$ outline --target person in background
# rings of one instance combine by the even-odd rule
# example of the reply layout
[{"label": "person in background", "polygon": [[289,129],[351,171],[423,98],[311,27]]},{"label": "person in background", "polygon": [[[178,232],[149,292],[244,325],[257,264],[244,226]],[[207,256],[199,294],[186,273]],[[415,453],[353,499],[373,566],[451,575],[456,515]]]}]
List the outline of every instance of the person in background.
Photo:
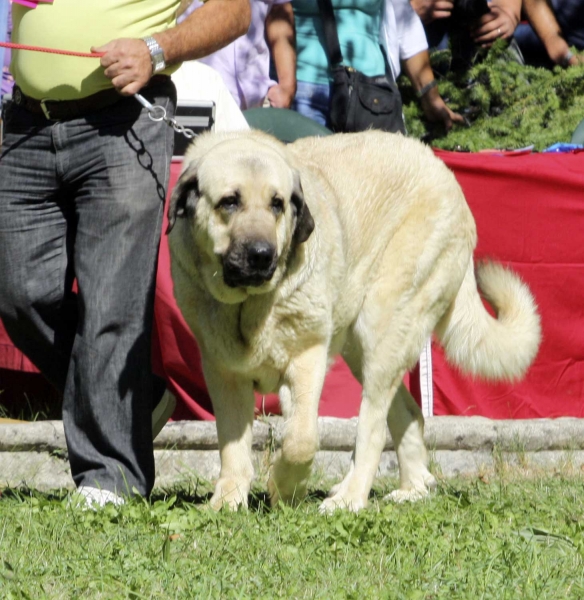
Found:
[{"label": "person in background", "polygon": [[[242,36],[224,48],[200,60],[220,73],[224,81],[241,110],[263,106],[270,106],[278,108],[289,108],[296,91],[296,64],[294,16],[290,0],[251,0],[251,24],[246,35]],[[189,6],[182,19],[204,4],[200,0],[196,0]],[[277,82],[270,77],[270,64],[271,60],[275,70]]]},{"label": "person in background", "polygon": [[386,53],[393,75],[396,80],[402,69],[412,84],[419,97],[422,109],[426,117],[430,122],[441,123],[446,131],[450,130],[454,123],[464,123],[464,118],[450,109],[440,95],[431,65],[427,42],[421,22],[408,0],[385,0],[381,29],[381,44]]},{"label": "person in background", "polygon": [[140,92],[150,103],[164,107],[169,117],[173,117],[176,92],[169,76],[181,61],[199,58],[217,50],[246,32],[250,19],[249,0],[212,0],[177,26],[176,19],[179,0],[102,0],[98,2],[58,1],[31,7],[13,3],[13,42],[72,51],[102,53],[101,59],[14,50],[11,66],[15,81],[14,95],[5,116],[5,137],[0,156],[0,316],[13,342],[63,394],[63,421],[72,476],[79,492],[79,502],[87,505],[120,504],[129,495],[149,495],[154,483],[152,412],[164,389],[156,390],[151,365],[151,342],[155,276],[163,210],[173,146],[173,130],[164,123],[154,122],[133,95]]},{"label": "person in background", "polygon": [[[4,54],[4,59],[2,67],[2,73],[0,91],[0,98],[6,94],[11,93],[13,87],[14,81],[9,69],[11,57],[10,49],[6,48]],[[11,38],[12,24],[11,12],[9,10],[8,17],[8,22],[7,41],[9,42]]]},{"label": "person in background", "polygon": [[[394,79],[399,75],[401,66],[420,97],[422,108],[429,121],[442,123],[447,131],[456,123],[463,123],[463,117],[451,111],[440,96],[430,64],[426,41],[421,23],[407,0],[354,0],[350,3],[333,1],[339,39],[345,63],[369,76],[386,73],[389,68]],[[328,121],[331,77],[324,42],[323,26],[317,3],[310,0],[293,0],[297,37],[297,93],[291,108],[327,127]]]},{"label": "person in background", "polygon": [[514,33],[519,23],[521,14],[521,0],[476,0],[465,2],[458,0],[411,0],[411,4],[423,23],[430,49],[445,49],[451,44],[454,70],[469,68],[479,48],[489,48],[498,38],[512,43]]},{"label": "person in background", "polygon": [[502,39],[510,42],[513,37],[520,20],[522,0],[488,0],[489,12],[479,18],[470,28],[470,34],[472,39],[475,44],[488,49],[497,39]]},{"label": "person in background", "polygon": [[[584,55],[579,51],[584,51],[584,0],[525,0],[523,4],[523,14],[529,23],[522,23],[518,26],[515,36],[526,63],[535,66],[550,68],[556,65],[567,67],[584,63]],[[569,47],[573,47],[579,52],[573,52]]]}]

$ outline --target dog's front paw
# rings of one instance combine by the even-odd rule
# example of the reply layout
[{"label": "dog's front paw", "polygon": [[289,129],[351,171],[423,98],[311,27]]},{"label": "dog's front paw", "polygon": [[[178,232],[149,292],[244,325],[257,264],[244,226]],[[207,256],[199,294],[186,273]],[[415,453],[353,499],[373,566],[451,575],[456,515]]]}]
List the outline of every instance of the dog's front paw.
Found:
[{"label": "dog's front paw", "polygon": [[306,497],[308,479],[310,472],[311,464],[292,464],[287,462],[280,456],[278,456],[271,468],[268,483],[268,489],[270,496],[270,500],[272,507],[276,506],[279,502],[294,506],[299,504]]},{"label": "dog's front paw", "polygon": [[399,489],[393,491],[382,498],[387,501],[391,501],[396,503],[411,502],[416,502],[429,495],[429,491],[426,489],[423,490],[419,489],[413,489],[405,490]]},{"label": "dog's front paw", "polygon": [[283,482],[277,483],[273,477],[270,477],[268,481],[268,491],[269,493],[271,506],[274,507],[280,502],[293,506],[297,506],[303,499],[306,496],[307,490],[306,482],[297,483],[291,486],[289,482]]},{"label": "dog's front paw", "polygon": [[385,496],[384,500],[392,501],[397,503],[418,501],[428,496],[431,490],[435,489],[437,485],[437,481],[432,475],[428,473],[423,480],[415,483],[410,482],[408,486],[402,486],[402,488],[395,490]]},{"label": "dog's front paw", "polygon": [[240,507],[248,508],[248,497],[250,486],[249,482],[241,479],[231,478],[222,478],[217,481],[214,493],[209,503],[214,510],[220,510],[221,508],[226,507],[232,510],[236,510]]},{"label": "dog's front paw", "polygon": [[331,514],[338,510],[347,510],[353,512],[357,512],[362,509],[367,507],[367,498],[359,497],[341,493],[336,493],[322,502],[319,508],[319,512],[322,514]]}]

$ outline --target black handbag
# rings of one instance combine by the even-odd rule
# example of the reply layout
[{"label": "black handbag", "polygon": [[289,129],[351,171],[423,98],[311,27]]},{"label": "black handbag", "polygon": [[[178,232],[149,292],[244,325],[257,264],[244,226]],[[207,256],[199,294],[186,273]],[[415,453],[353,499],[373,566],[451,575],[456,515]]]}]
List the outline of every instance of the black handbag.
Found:
[{"label": "black handbag", "polygon": [[401,95],[389,70],[384,74],[370,77],[351,67],[344,65],[337,32],[336,21],[331,0],[318,0],[319,9],[323,21],[326,50],[333,79],[330,102],[329,125],[334,132],[354,132],[372,129],[405,133],[405,127],[403,119]]}]

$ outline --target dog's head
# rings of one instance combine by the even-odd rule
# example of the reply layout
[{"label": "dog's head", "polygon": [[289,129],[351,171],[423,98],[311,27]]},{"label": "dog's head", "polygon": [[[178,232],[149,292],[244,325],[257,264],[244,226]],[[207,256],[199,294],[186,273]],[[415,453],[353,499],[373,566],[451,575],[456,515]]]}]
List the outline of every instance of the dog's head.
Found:
[{"label": "dog's head", "polygon": [[[198,273],[203,277],[204,284],[214,297],[223,302],[234,303],[241,302],[249,295],[265,293],[275,288],[284,274],[290,252],[298,245],[306,241],[314,229],[314,222],[305,201],[298,171],[293,168],[275,140],[254,134],[224,139],[220,136],[215,144],[203,139],[201,148],[187,155],[187,163],[172,195],[169,211],[169,233],[182,220],[180,236],[192,236],[192,242],[184,247],[191,247]],[[181,261],[189,259],[173,239],[174,232],[171,236],[171,252],[181,251]]]}]

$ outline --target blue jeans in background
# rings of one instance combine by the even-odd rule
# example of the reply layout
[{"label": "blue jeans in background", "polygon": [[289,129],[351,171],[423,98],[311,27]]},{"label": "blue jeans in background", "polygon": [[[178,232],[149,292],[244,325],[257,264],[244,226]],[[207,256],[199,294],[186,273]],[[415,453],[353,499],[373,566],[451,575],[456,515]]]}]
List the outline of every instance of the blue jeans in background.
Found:
[{"label": "blue jeans in background", "polygon": [[551,69],[555,66],[553,62],[548,55],[544,45],[530,25],[526,23],[520,23],[514,32],[514,37],[518,44],[526,64],[533,66]]},{"label": "blue jeans in background", "polygon": [[329,119],[331,86],[328,84],[318,84],[298,81],[296,94],[291,106],[292,109],[326,127],[330,126]]}]

